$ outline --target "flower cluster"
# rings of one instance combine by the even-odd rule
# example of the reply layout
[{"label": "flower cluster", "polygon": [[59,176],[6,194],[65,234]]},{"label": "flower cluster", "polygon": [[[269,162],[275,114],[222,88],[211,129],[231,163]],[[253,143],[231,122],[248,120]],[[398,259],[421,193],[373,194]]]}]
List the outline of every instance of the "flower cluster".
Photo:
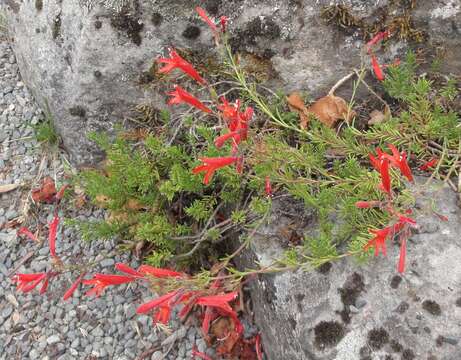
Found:
[{"label": "flower cluster", "polygon": [[393,196],[392,190],[391,177],[389,169],[394,168],[398,169],[405,178],[410,182],[414,181],[411,171],[407,161],[407,156],[405,152],[399,152],[397,148],[392,144],[388,144],[388,148],[391,150],[391,154],[384,152],[380,149],[376,149],[377,155],[369,154],[370,161],[373,167],[380,173],[381,179],[380,189],[386,193],[387,197],[387,201],[383,202],[379,201],[360,201],[356,203],[356,207],[364,209],[367,208],[382,208],[392,216],[393,220],[389,225],[381,229],[370,229],[369,231],[373,236],[363,248],[367,252],[370,248],[374,248],[374,253],[377,257],[381,251],[384,256],[387,256],[386,240],[395,238],[398,235],[400,242],[400,256],[398,264],[398,272],[403,273],[405,268],[406,252],[406,242],[410,235],[410,229],[417,225],[415,220],[407,216],[411,214],[411,209],[404,215],[395,210],[392,202]]},{"label": "flower cluster", "polygon": [[[198,159],[203,163],[192,170],[192,174],[205,173],[203,183],[207,185],[217,170],[223,167],[236,164],[237,172],[241,172],[243,165],[243,158],[237,156],[239,144],[247,139],[248,133],[248,125],[253,116],[253,108],[249,107],[241,111],[241,101],[237,100],[232,105],[225,97],[221,97],[220,102],[216,107],[217,111],[215,112],[194,96],[178,85],[174,85],[174,90],[168,94],[171,98],[168,102],[169,105],[187,104],[207,114],[213,114],[223,119],[227,126],[228,132],[216,138],[214,143],[217,148],[221,148],[227,142],[231,142],[232,148],[232,156],[211,158],[206,156]],[[175,69],[179,70],[202,85],[207,84],[206,80],[204,80],[190,63],[184,59],[174,50],[170,49],[169,52],[170,58],[160,58],[156,62],[167,65],[159,69],[159,73],[169,73]],[[226,29],[227,17],[221,17],[220,20],[221,29],[219,30],[215,22],[210,19],[203,8],[197,7],[196,10],[199,15],[209,26],[218,42],[220,33],[225,33]]]},{"label": "flower cluster", "polygon": [[371,58],[372,68],[374,73],[376,77],[379,81],[383,81],[384,79],[384,73],[378,61],[376,56],[373,51],[373,47],[381,41],[387,39],[390,35],[389,31],[383,31],[378,33],[366,44],[367,52]]}]

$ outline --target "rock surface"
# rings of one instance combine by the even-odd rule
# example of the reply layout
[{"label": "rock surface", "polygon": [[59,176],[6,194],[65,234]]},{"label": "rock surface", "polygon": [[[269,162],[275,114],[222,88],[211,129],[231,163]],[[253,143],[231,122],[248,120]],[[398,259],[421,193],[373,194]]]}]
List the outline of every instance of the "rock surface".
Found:
[{"label": "rock surface", "polygon": [[[95,162],[97,153],[94,144],[87,140],[87,133],[94,130],[112,130],[114,123],[129,115],[133,105],[148,104],[156,108],[164,108],[165,85],[155,79],[151,72],[152,60],[162,54],[168,46],[192,50],[197,58],[202,59],[210,53],[211,35],[205,24],[199,21],[193,10],[196,5],[202,5],[214,16],[226,14],[230,17],[231,42],[235,50],[251,58],[262,78],[273,88],[288,91],[296,89],[308,90],[315,97],[330,87],[353,67],[359,67],[362,60],[369,61],[364,53],[362,36],[356,28],[346,29],[333,25],[326,25],[320,16],[323,7],[332,3],[328,0],[239,0],[233,1],[211,0],[202,1],[176,0],[123,0],[33,1],[5,0],[0,5],[7,12],[13,45],[24,81],[44,109],[48,107],[66,147],[75,163]],[[425,32],[429,41],[424,43],[426,49],[432,41],[449,66],[447,70],[458,71],[461,59],[461,6],[458,0],[420,0],[412,13],[414,26]],[[383,14],[394,16],[387,0],[340,1],[351,7],[353,14],[372,24]],[[397,54],[405,51],[405,44],[394,41],[381,61],[387,61]],[[410,1],[392,2],[405,4]]]},{"label": "rock surface", "polygon": [[[461,359],[461,237],[461,212],[456,203],[456,195],[449,189],[438,184],[419,195],[420,207],[416,209],[419,231],[408,241],[407,268],[403,275],[399,276],[396,270],[399,250],[398,245],[390,246],[388,257],[371,258],[366,265],[358,265],[351,258],[326,264],[317,270],[308,272],[287,272],[276,275],[266,275],[252,283],[251,287],[256,323],[261,330],[265,352],[269,359],[300,360],[355,360],[406,359],[452,360]],[[310,230],[310,215],[300,216],[302,211],[294,211],[293,216],[287,215],[287,210],[294,208],[292,204],[276,202],[268,225],[260,229],[252,242],[252,250],[247,252],[242,265],[253,266],[255,259],[265,266],[281,256],[283,249],[279,235],[286,224],[300,223],[299,233]],[[423,210],[433,198],[435,209],[449,219],[445,222]]]}]

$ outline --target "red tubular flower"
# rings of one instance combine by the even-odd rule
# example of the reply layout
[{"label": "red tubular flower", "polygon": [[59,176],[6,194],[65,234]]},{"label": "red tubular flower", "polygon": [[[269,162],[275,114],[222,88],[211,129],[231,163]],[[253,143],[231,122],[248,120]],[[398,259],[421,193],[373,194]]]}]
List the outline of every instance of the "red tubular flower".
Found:
[{"label": "red tubular flower", "polygon": [[374,247],[375,251],[373,255],[378,256],[381,248],[381,250],[384,256],[387,256],[386,241],[390,233],[391,229],[390,227],[385,227],[385,228],[378,230],[370,230],[370,233],[374,234],[376,236],[371,239],[368,242],[364,247],[364,249],[366,252],[369,248]]},{"label": "red tubular flower", "polygon": [[160,297],[149,302],[143,304],[139,306],[136,310],[138,314],[144,314],[149,312],[152,310],[161,306],[165,306],[166,303],[178,294],[179,290],[176,290],[168,293]]},{"label": "red tubular flower", "polygon": [[385,153],[381,152],[379,155],[381,159],[386,159],[389,161],[390,165],[399,169],[403,176],[405,176],[410,182],[414,181],[409,165],[408,165],[406,153],[404,151],[400,152],[398,150],[393,144],[387,144],[388,148],[392,151],[392,155]]},{"label": "red tubular flower", "polygon": [[228,20],[228,17],[224,16],[221,16],[220,18],[221,32],[224,33],[226,32],[226,28]]},{"label": "red tubular flower", "polygon": [[127,265],[122,263],[116,263],[115,266],[115,268],[119,271],[126,273],[135,277],[143,277],[145,276],[141,273],[133,269]]},{"label": "red tubular flower", "polygon": [[217,106],[217,109],[222,112],[222,115],[224,119],[230,122],[232,122],[237,116],[239,112],[240,106],[240,100],[236,100],[235,104],[230,104],[224,96],[220,98],[222,104]]},{"label": "red tubular flower", "polygon": [[375,169],[375,170],[380,171],[381,163],[380,159],[375,157],[374,155],[370,154],[369,153],[369,158],[370,162]]},{"label": "red tubular flower", "polygon": [[214,33],[218,33],[218,29],[216,25],[210,18],[204,9],[200,7],[196,7],[196,11],[201,18],[205,21],[213,32]]},{"label": "red tubular flower", "polygon": [[52,221],[49,225],[49,237],[48,235],[49,243],[50,253],[52,257],[56,257],[56,243],[57,229],[59,222],[60,218],[56,215],[55,215]]},{"label": "red tubular flower", "polygon": [[227,140],[232,139],[233,141],[233,145],[236,144],[238,144],[240,141],[240,132],[238,131],[233,131],[220,136],[219,137],[215,139],[214,143],[217,148],[221,148]]},{"label": "red tubular flower", "polygon": [[375,55],[373,54],[372,53],[371,58],[373,71],[376,77],[379,81],[383,81],[384,79],[384,74],[381,68]]},{"label": "red tubular flower", "polygon": [[197,297],[193,292],[189,292],[183,296],[179,302],[181,303],[185,303],[184,307],[181,310],[178,315],[180,319],[185,319],[185,317],[189,314],[196,302]]},{"label": "red tubular flower", "polygon": [[400,253],[399,257],[398,270],[399,273],[403,273],[405,269],[406,251],[406,238],[404,235],[401,239]]},{"label": "red tubular flower", "polygon": [[435,158],[426,162],[419,167],[419,170],[424,171],[426,171],[432,168],[436,165],[439,160],[440,159]]},{"label": "red tubular flower", "polygon": [[203,165],[198,166],[193,169],[191,173],[196,174],[201,172],[205,172],[203,183],[207,185],[212,177],[215,171],[225,166],[227,166],[237,162],[239,158],[237,157],[219,157],[213,158],[203,157],[198,159],[203,162]]},{"label": "red tubular flower", "polygon": [[270,197],[271,195],[272,197],[272,189],[271,185],[270,178],[269,176],[266,176],[265,181],[265,191],[266,195]]},{"label": "red tubular flower", "polygon": [[263,359],[261,345],[261,338],[260,334],[257,334],[255,338],[255,348],[258,360],[262,360]]},{"label": "red tubular flower", "polygon": [[131,282],[136,280],[136,278],[132,276],[115,275],[99,274],[95,274],[93,279],[87,280],[82,280],[83,285],[93,285],[94,287],[86,292],[85,295],[88,296],[95,294],[96,297],[100,296],[107,286],[114,285],[118,285]]},{"label": "red tubular flower", "polygon": [[206,296],[197,298],[196,304],[205,306],[209,306],[217,308],[229,313],[235,312],[229,304],[229,303],[237,298],[238,294],[237,292],[226,293],[228,294]]},{"label": "red tubular flower", "polygon": [[17,274],[13,277],[13,281],[17,282],[17,290],[26,293],[31,291],[39,285],[43,280],[42,288],[41,286],[40,294],[46,291],[48,285],[47,281],[47,273],[41,272],[42,273],[26,274]]},{"label": "red tubular flower", "polygon": [[377,44],[380,40],[386,39],[389,35],[390,34],[389,31],[381,31],[383,32],[379,32],[366,44],[368,48],[368,51],[370,51],[370,49],[373,45]]},{"label": "red tubular flower", "polygon": [[205,336],[208,335],[211,322],[213,322],[218,316],[218,315],[214,310],[212,307],[207,307],[205,310],[203,319],[202,324],[202,331]]},{"label": "red tubular flower", "polygon": [[169,52],[170,58],[160,58],[156,61],[159,63],[165,63],[166,65],[158,70],[159,73],[168,73],[177,68],[181,70],[181,71],[201,84],[205,84],[206,82],[199,74],[194,68],[193,65],[188,62],[184,59],[174,50],[170,48]]},{"label": "red tubular flower", "polygon": [[381,203],[378,201],[357,201],[355,204],[356,207],[361,209],[366,208],[370,208],[379,207]]},{"label": "red tubular flower", "polygon": [[404,175],[408,180],[408,181],[413,182],[414,180],[412,175],[411,170],[408,164],[405,152],[402,152],[400,161],[399,162],[399,168],[403,176]]},{"label": "red tubular flower", "polygon": [[158,278],[175,277],[182,277],[186,274],[179,272],[168,269],[157,268],[147,265],[141,265],[138,269],[137,271],[142,275],[150,275]]},{"label": "red tubular flower", "polygon": [[381,184],[382,188],[387,194],[391,195],[391,181],[389,171],[389,161],[386,159],[384,159],[381,164],[380,171],[382,183]]},{"label": "red tubular flower", "polygon": [[27,228],[25,227],[21,227],[17,232],[17,234],[18,236],[23,235],[27,236],[30,239],[36,242],[39,242],[38,238]]},{"label": "red tubular flower", "polygon": [[44,280],[39,292],[40,295],[43,295],[46,291],[48,287],[49,283],[49,278],[47,277],[46,276],[45,280]]},{"label": "red tubular flower", "polygon": [[63,300],[65,301],[71,297],[78,287],[86,273],[87,272],[84,272],[74,281],[69,289],[65,292],[63,296]]},{"label": "red tubular flower", "polygon": [[167,94],[172,97],[168,102],[169,105],[179,104],[186,103],[198,109],[207,113],[213,112],[207,107],[199,100],[181,87],[175,84],[175,90]]}]

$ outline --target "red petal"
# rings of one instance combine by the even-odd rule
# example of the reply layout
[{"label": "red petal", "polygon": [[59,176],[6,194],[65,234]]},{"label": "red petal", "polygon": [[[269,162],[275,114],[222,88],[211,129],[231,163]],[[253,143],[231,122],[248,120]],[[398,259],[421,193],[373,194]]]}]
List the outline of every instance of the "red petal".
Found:
[{"label": "red petal", "polygon": [[401,238],[400,257],[399,255],[398,271],[399,273],[403,273],[405,269],[406,251],[406,239],[407,238],[403,237]]},{"label": "red petal", "polygon": [[216,295],[200,297],[199,296],[197,304],[208,305],[214,303],[226,303],[236,299],[238,297],[238,293],[236,292],[231,292],[229,293],[220,295]]},{"label": "red petal", "polygon": [[173,297],[178,293],[178,291],[174,291],[162,296],[149,302],[143,304],[137,308],[137,313],[140,314],[144,314],[157,307],[163,304],[169,300]]},{"label": "red petal", "polygon": [[57,229],[59,222],[59,218],[56,214],[52,221],[49,225],[49,237],[48,235],[49,243],[50,253],[52,257],[56,257],[56,241]]},{"label": "red petal", "polygon": [[263,359],[262,355],[261,342],[261,338],[260,334],[257,334],[255,338],[255,348],[258,360],[262,360]]},{"label": "red petal", "polygon": [[46,291],[48,287],[49,283],[49,278],[46,278],[42,285],[42,286],[39,293],[40,293],[40,295],[44,294]]},{"label": "red petal", "polygon": [[25,293],[28,292],[29,292],[35,288],[42,280],[46,278],[46,274],[44,272],[40,277],[33,281],[28,284],[21,285],[18,289]]},{"label": "red petal", "polygon": [[375,55],[372,55],[371,60],[372,58],[372,64],[373,70],[375,75],[378,80],[383,81],[384,79],[384,74],[379,64]]},{"label": "red petal", "polygon": [[229,132],[229,133],[222,135],[215,139],[214,143],[217,148],[221,148],[227,140],[232,139],[236,134],[236,132]]},{"label": "red petal", "polygon": [[418,168],[422,171],[425,171],[429,169],[434,167],[437,163],[440,160],[436,158],[435,158],[431,160],[426,162]]},{"label": "red petal", "polygon": [[216,315],[212,307],[207,307],[205,310],[204,319],[203,317],[202,326],[202,330],[204,335],[207,336],[208,334],[211,321],[216,317]]},{"label": "red petal", "polygon": [[127,265],[122,263],[117,263],[115,266],[116,269],[122,272],[138,277],[143,277],[145,276],[141,273],[133,269]]},{"label": "red petal", "polygon": [[369,208],[373,207],[373,206],[371,202],[363,201],[357,201],[355,204],[356,207],[359,208]]},{"label": "red petal", "polygon": [[386,159],[384,159],[381,164],[380,171],[382,182],[382,184],[384,191],[390,195],[391,193],[391,181],[389,173],[389,161]]},{"label": "red petal", "polygon": [[169,321],[171,313],[171,309],[170,306],[161,306],[159,310],[157,312],[154,317],[154,323],[161,323],[166,325]]},{"label": "red petal", "polygon": [[380,160],[379,160],[374,156],[371,154],[369,154],[369,158],[372,165],[377,171],[379,171],[381,164]]},{"label": "red petal", "polygon": [[64,301],[70,298],[78,287],[86,273],[82,273],[72,284],[70,288],[64,293],[63,298]]},{"label": "red petal", "polygon": [[38,238],[27,228],[26,227],[22,227],[18,230],[17,234],[18,236],[21,235],[25,235],[30,239],[36,242],[39,242]]},{"label": "red petal", "polygon": [[160,278],[171,277],[181,277],[185,275],[186,274],[175,271],[169,269],[157,268],[147,265],[142,265],[138,268],[138,272],[145,275],[146,274],[152,275],[152,276]]},{"label": "red petal", "polygon": [[271,196],[272,194],[272,189],[271,185],[270,178],[269,176],[266,176],[265,181],[265,192],[267,196]]},{"label": "red petal", "polygon": [[221,16],[220,18],[220,22],[221,28],[222,33],[225,33],[226,31],[226,27],[228,19],[229,18],[225,16]]},{"label": "red petal", "polygon": [[196,11],[201,18],[208,24],[212,31],[216,33],[218,30],[217,26],[215,24],[209,17],[204,9],[200,7],[196,7]]},{"label": "red petal", "polygon": [[382,31],[384,32],[379,32],[368,42],[366,43],[367,47],[370,47],[374,45],[381,40],[387,38],[389,35],[389,31]]},{"label": "red petal", "polygon": [[107,285],[118,285],[134,281],[137,279],[131,276],[118,275],[106,274],[99,274],[99,273],[94,275],[94,279]]}]

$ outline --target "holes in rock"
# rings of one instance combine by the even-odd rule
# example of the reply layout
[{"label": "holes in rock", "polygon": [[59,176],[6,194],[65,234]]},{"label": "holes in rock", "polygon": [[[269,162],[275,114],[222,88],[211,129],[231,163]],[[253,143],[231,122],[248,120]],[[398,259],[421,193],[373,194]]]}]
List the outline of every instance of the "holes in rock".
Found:
[{"label": "holes in rock", "polygon": [[334,321],[322,321],[316,325],[314,329],[315,339],[315,344],[320,348],[330,347],[336,345],[344,337],[345,333],[345,329],[343,325],[338,322]]},{"label": "holes in rock", "polygon": [[370,347],[375,350],[378,350],[382,348],[382,346],[389,342],[389,337],[388,333],[383,327],[371,330],[368,334],[368,340],[367,342]]},{"label": "holes in rock", "polygon": [[199,37],[201,33],[201,31],[199,27],[192,25],[190,25],[183,31],[182,36],[185,37],[187,39],[193,40]]},{"label": "holes in rock", "polygon": [[398,275],[395,275],[391,280],[390,286],[392,287],[390,288],[396,289],[398,288],[402,280],[402,277]]},{"label": "holes in rock", "polygon": [[73,116],[77,116],[82,118],[85,117],[86,113],[86,111],[82,106],[78,105],[75,106],[69,109],[69,113]]},{"label": "holes in rock", "polygon": [[134,44],[139,46],[142,41],[141,34],[142,28],[143,30],[144,24],[138,18],[132,15],[127,12],[122,12],[115,15],[111,19],[111,26],[120,31],[124,31]]},{"label": "holes in rock", "polygon": [[325,275],[329,273],[332,267],[332,264],[330,262],[326,262],[317,268],[317,271]]},{"label": "holes in rock", "polygon": [[397,341],[393,339],[390,342],[390,346],[392,350],[392,351],[397,352],[397,353],[402,351],[403,350],[403,346]]},{"label": "holes in rock", "polygon": [[357,273],[353,273],[346,281],[343,286],[343,288],[338,289],[341,296],[341,299],[344,305],[354,305],[361,292],[364,290],[365,285],[363,279],[361,275]]},{"label": "holes in rock", "polygon": [[151,17],[151,21],[154,26],[160,26],[163,21],[163,16],[159,13],[155,12],[157,13],[153,13]]},{"label": "holes in rock", "polygon": [[41,11],[43,8],[43,0],[36,0],[35,3],[35,7],[37,11]]},{"label": "holes in rock", "polygon": [[396,312],[400,314],[404,314],[409,308],[410,307],[408,303],[404,301],[402,301],[397,307],[395,310]]},{"label": "holes in rock", "polygon": [[402,360],[413,360],[415,359],[415,355],[413,351],[411,349],[407,349],[403,351],[402,356]]},{"label": "holes in rock", "polygon": [[96,20],[94,24],[95,28],[97,29],[101,29],[102,25],[102,22],[100,20]]},{"label": "holes in rock", "polygon": [[441,314],[441,309],[439,304],[432,300],[425,300],[422,304],[423,309],[435,316],[440,316]]}]

